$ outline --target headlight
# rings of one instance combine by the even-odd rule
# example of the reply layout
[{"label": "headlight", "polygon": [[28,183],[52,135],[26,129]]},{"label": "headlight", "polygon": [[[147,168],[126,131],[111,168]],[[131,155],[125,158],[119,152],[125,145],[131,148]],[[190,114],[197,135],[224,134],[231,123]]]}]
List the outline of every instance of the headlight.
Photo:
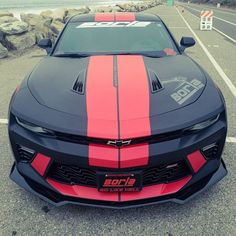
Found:
[{"label": "headlight", "polygon": [[36,133],[47,135],[54,135],[54,132],[45,128],[41,127],[25,121],[17,117],[15,117],[18,124],[26,129]]},{"label": "headlight", "polygon": [[188,131],[186,132],[191,131],[189,132],[194,131],[198,131],[206,128],[212,125],[217,122],[220,116],[220,114],[218,114],[218,115],[210,119],[197,124],[192,126],[192,127],[186,129],[185,131]]}]

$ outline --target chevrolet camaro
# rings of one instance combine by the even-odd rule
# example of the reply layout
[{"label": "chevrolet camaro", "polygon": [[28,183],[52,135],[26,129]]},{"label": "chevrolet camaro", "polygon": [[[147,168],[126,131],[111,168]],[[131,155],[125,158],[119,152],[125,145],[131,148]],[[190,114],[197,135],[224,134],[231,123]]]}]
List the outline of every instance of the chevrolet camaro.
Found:
[{"label": "chevrolet camaro", "polygon": [[227,126],[225,103],[221,92],[205,70],[185,53],[185,49],[194,45],[195,41],[190,37],[182,37],[179,45],[162,20],[156,15],[140,13],[100,13],[74,16],[69,20],[56,40],[42,39],[37,45],[47,50],[47,54],[15,90],[10,103],[8,128],[10,141],[14,157],[14,162],[10,176],[14,182],[43,199],[57,206],[70,203],[115,208],[123,208],[170,201],[177,203],[183,203],[205,190],[220,180],[228,173],[221,157],[226,138]]}]

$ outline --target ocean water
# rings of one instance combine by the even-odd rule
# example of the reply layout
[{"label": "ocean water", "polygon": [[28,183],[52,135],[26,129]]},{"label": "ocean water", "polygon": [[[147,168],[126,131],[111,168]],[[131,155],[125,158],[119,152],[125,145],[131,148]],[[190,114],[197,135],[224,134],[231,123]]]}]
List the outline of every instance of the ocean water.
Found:
[{"label": "ocean water", "polygon": [[3,10],[7,10],[13,13],[15,17],[20,18],[20,13],[34,13],[39,14],[41,11],[51,9],[49,10],[54,10],[58,8],[77,8],[85,6],[93,6],[100,5],[98,6],[106,5],[106,6],[110,5],[114,5],[118,3],[135,2],[141,2],[143,1],[134,0],[130,1],[124,0],[111,1],[111,0],[62,0],[0,0],[0,11]]}]

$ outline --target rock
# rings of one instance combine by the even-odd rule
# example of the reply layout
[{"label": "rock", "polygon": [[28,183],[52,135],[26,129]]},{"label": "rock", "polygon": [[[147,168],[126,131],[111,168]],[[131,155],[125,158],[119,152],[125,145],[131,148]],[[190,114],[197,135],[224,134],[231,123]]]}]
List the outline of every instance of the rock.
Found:
[{"label": "rock", "polygon": [[13,17],[14,15],[8,11],[0,11],[0,17],[6,16]]},{"label": "rock", "polygon": [[40,15],[44,17],[44,18],[48,18],[59,21],[63,22],[65,17],[67,14],[68,10],[66,9],[56,9],[55,11],[51,11],[51,10],[41,12]]},{"label": "rock", "polygon": [[7,57],[8,53],[7,47],[6,49],[0,42],[0,59]]},{"label": "rock", "polygon": [[4,32],[3,33],[11,35],[16,34],[20,34],[25,32],[28,31],[29,28],[27,23],[19,21],[15,21],[15,22],[4,23],[0,25],[0,31]]},{"label": "rock", "polygon": [[59,34],[62,29],[63,29],[64,25],[61,21],[55,20],[53,20],[53,21],[50,26],[49,26],[53,33],[58,34]]},{"label": "rock", "polygon": [[67,22],[68,19],[75,15],[80,14],[87,14],[92,10],[88,7],[83,7],[85,8],[72,9],[68,9],[67,13],[65,17],[64,22]]},{"label": "rock", "polygon": [[97,13],[109,12],[113,12],[114,8],[113,10],[113,7],[109,6],[103,6],[101,7],[94,7],[96,8],[92,9],[91,8],[92,12]]},{"label": "rock", "polygon": [[0,25],[4,23],[6,23],[18,21],[19,20],[15,17],[9,16],[2,16],[4,17],[0,17]]},{"label": "rock", "polygon": [[22,13],[21,15],[20,13],[21,20],[24,22],[28,23],[31,27],[32,29],[36,28],[34,27],[40,24],[43,25],[48,25],[46,26],[50,25],[50,24],[52,20],[48,18],[44,18],[43,16],[35,14],[26,14]]},{"label": "rock", "polygon": [[13,50],[23,50],[32,47],[36,42],[36,37],[34,32],[27,32],[27,33],[20,35],[7,35],[5,39],[6,44],[8,48],[8,49]]}]

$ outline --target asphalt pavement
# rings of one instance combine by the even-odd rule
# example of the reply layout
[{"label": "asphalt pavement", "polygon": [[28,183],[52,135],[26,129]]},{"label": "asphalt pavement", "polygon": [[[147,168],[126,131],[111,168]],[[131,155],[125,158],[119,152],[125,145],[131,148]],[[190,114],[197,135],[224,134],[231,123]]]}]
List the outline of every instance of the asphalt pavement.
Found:
[{"label": "asphalt pavement", "polygon": [[125,210],[112,210],[88,207],[68,206],[57,208],[48,204],[17,186],[8,177],[13,160],[7,135],[7,127],[3,120],[7,118],[7,110],[11,94],[17,85],[24,77],[41,59],[44,54],[41,50],[33,50],[19,58],[13,58],[0,60],[0,156],[1,160],[0,171],[0,236],[17,235],[97,235],[158,235],[162,236],[193,235],[209,235],[230,236],[236,235],[236,184],[236,163],[235,159],[236,151],[236,69],[235,63],[236,45],[226,37],[214,31],[204,32],[199,30],[199,19],[190,12],[185,10],[181,6],[175,7],[160,6],[147,11],[160,15],[172,32],[178,41],[184,36],[193,36],[198,39],[197,44],[193,47],[186,50],[189,55],[207,70],[210,75],[223,92],[227,104],[229,125],[228,137],[223,156],[229,172],[227,176],[221,182],[191,201],[184,205],[180,205],[169,203]]}]

